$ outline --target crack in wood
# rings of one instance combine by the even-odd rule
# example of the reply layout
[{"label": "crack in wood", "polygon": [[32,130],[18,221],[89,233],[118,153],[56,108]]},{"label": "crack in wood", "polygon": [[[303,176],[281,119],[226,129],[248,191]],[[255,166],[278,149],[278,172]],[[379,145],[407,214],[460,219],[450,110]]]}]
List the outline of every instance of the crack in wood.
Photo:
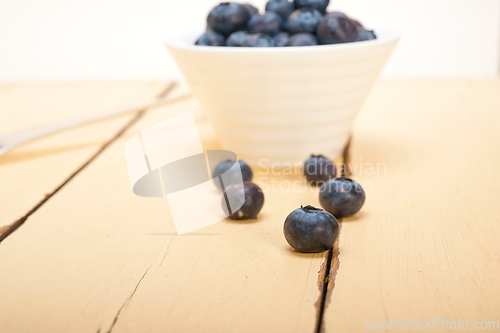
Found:
[{"label": "crack in wood", "polygon": [[111,333],[115,325],[118,320],[119,316],[121,312],[130,301],[136,292],[140,284],[146,275],[149,270],[152,266],[151,264],[146,270],[145,272],[136,285],[132,293],[131,294],[125,301],[119,309],[116,315],[115,316],[113,321],[110,327],[107,332],[107,333]]},{"label": "crack in wood", "polygon": [[[132,119],[123,127],[109,140],[88,160],[79,168],[63,181],[63,183],[50,193],[46,194],[44,198],[34,207],[22,217],[11,224],[3,227],[0,230],[0,243],[25,223],[28,218],[32,215],[74,178],[98,157],[113,143],[118,139],[132,126],[140,119],[147,110],[145,109],[137,112],[136,116]],[[163,98],[175,88],[176,83],[172,82],[163,90],[157,95],[157,98]]]},{"label": "crack in wood", "polygon": [[[339,255],[339,249],[340,237],[342,226],[342,219],[338,219],[339,225],[339,232],[333,248],[328,251],[326,258],[321,267],[318,276],[318,282],[321,294],[317,302],[318,310],[318,314],[315,333],[321,333],[325,332],[323,322],[324,312],[331,299],[331,294],[335,286],[335,281],[340,264]],[[341,174],[342,177],[347,177],[351,176],[350,169],[346,166],[349,164],[350,156],[351,137],[349,140],[343,152],[343,160]]]}]

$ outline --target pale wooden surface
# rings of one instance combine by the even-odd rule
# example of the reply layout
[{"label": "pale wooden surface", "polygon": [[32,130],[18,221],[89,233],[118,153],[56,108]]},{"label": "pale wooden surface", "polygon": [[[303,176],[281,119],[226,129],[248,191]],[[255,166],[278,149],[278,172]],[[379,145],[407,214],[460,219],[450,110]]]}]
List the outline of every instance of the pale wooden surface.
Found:
[{"label": "pale wooden surface", "polygon": [[[256,222],[223,221],[192,234],[176,236],[166,199],[138,198],[131,193],[124,158],[124,143],[134,132],[176,114],[194,111],[205,148],[217,147],[210,125],[196,102],[188,101],[150,111],[26,221],[25,225],[0,243],[0,332],[311,332],[315,331],[322,274],[318,274],[326,254],[299,254],[289,248],[282,235],[282,225],[287,214],[302,204],[319,205],[315,191],[289,192],[267,191],[265,207]],[[499,158],[500,81],[432,80],[380,81],[358,120],[353,141],[352,163],[386,163],[386,174],[368,174],[358,168],[354,173],[361,182],[373,182],[366,205],[358,216],[344,222],[340,239],[340,267],[324,315],[324,331],[329,332],[357,332],[365,330],[365,319],[396,320],[401,317],[413,320],[442,317],[452,320],[500,320],[500,287],[496,280],[500,273],[498,192],[500,179],[497,174]],[[26,158],[39,169],[45,158]],[[276,180],[300,180],[300,176],[276,176]],[[0,179],[15,177],[2,171],[5,165],[0,162]],[[39,144],[34,151],[50,149],[54,143]],[[254,170],[261,185],[270,185],[269,180],[259,179],[259,170]],[[7,212],[17,206],[12,204],[3,208]]]},{"label": "pale wooden surface", "polygon": [[[126,124],[136,115],[127,115],[116,119],[73,129],[25,145],[5,155],[0,156],[0,209],[0,228],[10,225],[22,217],[34,207],[88,160]],[[167,86],[168,82],[89,82],[76,85],[61,83],[4,84],[0,86],[0,133],[7,133],[29,127],[44,125],[63,120],[115,110],[149,100],[153,96],[159,93]]]}]

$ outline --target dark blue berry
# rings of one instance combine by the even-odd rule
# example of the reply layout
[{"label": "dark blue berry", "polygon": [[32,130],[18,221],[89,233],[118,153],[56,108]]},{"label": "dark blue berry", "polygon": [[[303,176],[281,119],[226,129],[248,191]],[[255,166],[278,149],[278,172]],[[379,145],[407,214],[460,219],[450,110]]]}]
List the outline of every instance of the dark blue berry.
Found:
[{"label": "dark blue berry", "polygon": [[289,40],[289,34],[286,32],[281,32],[279,33],[273,37],[273,42],[275,47],[282,47],[287,46],[287,44]]},{"label": "dark blue berry", "polygon": [[[222,198],[222,207],[224,211],[230,218],[235,220],[256,219],[264,204],[264,196],[263,192],[259,186],[251,182],[245,182],[242,184],[232,185],[225,188],[225,191]],[[229,203],[229,198],[233,198],[244,197],[244,203],[238,210],[233,212]]]},{"label": "dark blue berry", "polygon": [[306,206],[295,210],[286,218],[284,225],[284,235],[289,245],[298,251],[305,252],[321,252],[332,248],[338,235],[339,224],[336,218],[331,214],[321,209],[310,206]]},{"label": "dark blue berry", "polygon": [[[214,180],[231,168],[235,163],[234,161],[228,160],[227,161],[223,161],[218,164],[215,168],[212,173],[212,177],[215,183],[219,188],[219,180]],[[253,177],[253,173],[251,169],[246,162],[242,161],[238,161],[240,167],[242,179],[244,181],[251,181]],[[230,176],[233,176],[233,173],[229,173],[224,180],[224,186],[227,186],[239,183],[239,177],[235,177],[231,178]]]},{"label": "dark blue berry", "polygon": [[305,46],[318,45],[318,43],[317,39],[314,34],[306,33],[297,33],[299,34],[292,35],[289,39],[287,46]]},{"label": "dark blue berry", "polygon": [[357,182],[347,178],[338,178],[336,179],[332,179],[323,184],[320,189],[319,197],[321,206],[327,211],[331,213],[337,218],[348,217],[354,215],[361,209],[365,201],[365,193],[362,187]]},{"label": "dark blue berry", "polygon": [[232,33],[226,40],[226,46],[237,47],[242,47],[245,41],[248,34],[248,32],[246,31],[239,31]]},{"label": "dark blue berry", "polygon": [[256,15],[251,18],[248,23],[248,30],[253,33],[261,33],[266,34],[272,37],[274,36],[283,30],[283,19],[277,14],[273,12],[267,12],[261,15]]},{"label": "dark blue berry", "polygon": [[285,21],[287,20],[290,15],[295,9],[295,7],[293,3],[287,0],[269,0],[266,5],[265,10],[269,12],[274,12],[281,16]]},{"label": "dark blue berry", "polygon": [[335,11],[331,12],[325,14],[327,15],[331,15],[329,14],[341,16],[347,18],[348,18],[348,16],[342,12],[338,11]]},{"label": "dark blue berry", "polygon": [[290,16],[287,21],[288,25],[288,31],[291,35],[304,32],[315,34],[319,23],[322,18],[322,14],[315,9],[306,7],[295,10]]},{"label": "dark blue berry", "polygon": [[247,10],[242,5],[235,3],[229,2],[225,2],[227,3],[222,3],[212,9],[208,16],[207,20],[207,24],[208,28],[222,34],[226,37],[232,33],[241,30],[245,30],[250,16]]},{"label": "dark blue berry", "polygon": [[224,46],[225,44],[225,37],[222,35],[214,31],[210,30],[208,30],[202,35],[200,37],[196,42],[195,44],[197,45],[208,46]]},{"label": "dark blue berry", "polygon": [[303,169],[303,173],[309,183],[313,183],[315,185],[321,185],[331,179],[336,177],[336,168],[333,162],[329,159],[321,155],[312,155],[304,162]]},{"label": "dark blue berry", "polygon": [[318,26],[317,34],[320,44],[331,44],[353,42],[357,40],[358,36],[358,30],[353,21],[346,17],[335,14],[330,13],[322,18]]},{"label": "dark blue berry", "polygon": [[245,47],[273,47],[274,45],[273,41],[271,37],[265,34],[259,33],[255,33],[257,34],[248,34],[245,36],[245,40],[242,46]]},{"label": "dark blue berry", "polygon": [[369,30],[362,29],[358,29],[358,36],[357,41],[361,41],[372,40],[376,39],[376,36],[373,31]]},{"label": "dark blue berry", "polygon": [[248,12],[250,16],[251,17],[255,15],[259,14],[259,12],[257,8],[250,4],[242,4],[242,5]]},{"label": "dark blue berry", "polygon": [[327,8],[329,4],[329,0],[294,0],[295,6],[296,8],[300,8],[307,7],[313,8],[321,12],[321,13],[325,13]]}]

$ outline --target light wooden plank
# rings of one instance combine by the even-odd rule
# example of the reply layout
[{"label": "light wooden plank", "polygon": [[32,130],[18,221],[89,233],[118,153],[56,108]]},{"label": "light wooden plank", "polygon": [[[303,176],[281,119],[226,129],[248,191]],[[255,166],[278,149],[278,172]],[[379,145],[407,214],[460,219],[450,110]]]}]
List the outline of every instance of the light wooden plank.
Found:
[{"label": "light wooden plank", "polygon": [[[122,117],[70,130],[24,145],[0,157],[0,226],[5,228],[21,218],[53,191],[97,152],[110,139],[135,116],[127,115]],[[148,100],[165,89],[169,82],[126,82],[118,83],[106,82],[54,83],[48,84],[32,83],[4,84],[0,90],[0,132],[5,133],[30,127],[78,117],[116,110]]]},{"label": "light wooden plank", "polygon": [[[340,238],[340,266],[331,297],[326,309],[324,324],[325,332],[368,332],[366,320],[371,317],[375,321],[397,321],[401,318],[420,321],[442,318],[447,321],[468,321],[469,329],[475,321],[500,321],[500,244],[499,168],[500,162],[500,80],[399,80],[383,82],[376,87],[357,123],[353,141],[352,160],[357,180],[372,188],[367,195],[367,202],[361,214],[344,222]],[[370,164],[382,163],[387,167],[372,175],[369,169]],[[437,325],[432,332],[445,331],[446,326]]]},{"label": "light wooden plank", "polygon": [[[317,305],[320,295],[317,273],[324,259],[322,254],[302,254],[294,252],[285,241],[282,231],[284,220],[288,213],[302,204],[318,204],[317,194],[311,190],[285,194],[278,190],[266,192],[266,203],[258,221],[245,222],[223,221],[199,231],[181,236],[176,235],[166,199],[142,198],[132,195],[124,159],[124,145],[129,136],[139,130],[171,116],[194,111],[205,150],[217,147],[212,129],[196,102],[191,101],[149,113],[121,139],[113,144],[103,155],[88,167],[30,218],[28,227],[22,228],[3,242],[0,248],[1,283],[0,288],[0,331],[14,332],[110,332],[274,332],[278,331],[311,332],[316,327]],[[277,176],[277,180],[302,181],[299,175]],[[271,186],[271,179],[263,179],[255,168],[258,184]]]}]

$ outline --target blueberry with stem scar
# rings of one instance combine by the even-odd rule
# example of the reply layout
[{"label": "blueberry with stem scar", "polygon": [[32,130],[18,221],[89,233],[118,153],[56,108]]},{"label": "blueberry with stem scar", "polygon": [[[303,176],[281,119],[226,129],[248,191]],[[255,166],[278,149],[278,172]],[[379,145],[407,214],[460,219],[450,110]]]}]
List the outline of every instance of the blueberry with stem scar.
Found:
[{"label": "blueberry with stem scar", "polygon": [[324,209],[332,214],[337,218],[349,217],[357,213],[363,205],[365,201],[365,193],[360,184],[353,180],[346,178],[337,178],[335,179],[331,179],[322,185],[320,189],[319,199],[321,205]]},{"label": "blueberry with stem scar", "polygon": [[332,248],[338,235],[339,224],[336,218],[331,214],[321,209],[309,205],[295,210],[286,218],[284,225],[284,235],[289,245],[298,251],[303,252],[320,252],[328,250]]},{"label": "blueberry with stem scar", "polygon": [[247,23],[250,17],[250,15],[246,8],[237,3],[230,2],[226,2],[220,4],[211,10],[207,19],[207,27],[227,37],[233,32],[246,29]]}]

